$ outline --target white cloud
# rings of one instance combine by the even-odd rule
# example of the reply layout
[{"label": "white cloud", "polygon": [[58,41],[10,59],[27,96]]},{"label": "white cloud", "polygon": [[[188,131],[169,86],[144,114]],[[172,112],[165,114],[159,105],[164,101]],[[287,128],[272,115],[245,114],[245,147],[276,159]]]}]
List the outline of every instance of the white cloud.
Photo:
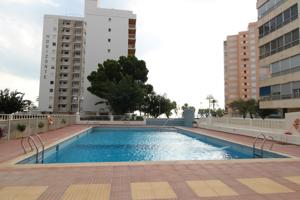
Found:
[{"label": "white cloud", "polygon": [[[24,19],[20,16],[16,15],[10,15],[6,13],[0,13],[0,55],[7,57],[5,58],[10,58],[12,63],[17,62],[15,61],[31,63],[34,65],[39,65],[41,52],[40,53],[42,38],[42,28],[37,25],[32,23],[29,21]],[[14,66],[17,67],[27,67],[25,66]]]},{"label": "white cloud", "polygon": [[25,93],[25,99],[28,99],[33,101],[34,103],[38,95],[39,87],[39,81],[30,79],[28,79],[10,74],[4,72],[0,72],[0,89],[2,90],[6,88],[8,88],[11,90],[17,90],[20,92]]},{"label": "white cloud", "polygon": [[1,3],[9,3],[24,4],[44,4],[49,5],[55,7],[59,7],[60,5],[60,4],[52,0],[3,0],[5,1]]}]

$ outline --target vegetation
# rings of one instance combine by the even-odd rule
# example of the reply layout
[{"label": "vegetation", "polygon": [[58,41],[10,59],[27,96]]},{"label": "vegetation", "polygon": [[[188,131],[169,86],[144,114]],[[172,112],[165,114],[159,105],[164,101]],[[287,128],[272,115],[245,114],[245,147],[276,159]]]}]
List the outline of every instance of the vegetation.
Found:
[{"label": "vegetation", "polygon": [[39,122],[38,124],[38,128],[43,128],[44,127],[44,123],[43,122]]},{"label": "vegetation", "polygon": [[18,124],[17,126],[17,130],[21,132],[24,132],[26,128],[26,125],[22,124]]},{"label": "vegetation", "polygon": [[115,114],[120,114],[131,113],[136,110],[140,106],[142,105],[147,92],[147,88],[145,83],[147,80],[148,70],[144,61],[139,60],[135,57],[126,57],[122,56],[118,61],[114,60],[108,60],[103,63],[98,65],[98,70],[93,72],[88,76],[88,80],[91,82],[91,86],[88,89],[91,93],[99,97],[104,100],[97,103],[98,104],[104,104],[109,105],[112,110]]},{"label": "vegetation", "polygon": [[148,114],[156,118],[160,116],[161,114],[165,114],[167,117],[168,119],[172,114],[172,110],[176,109],[177,107],[176,101],[175,103],[173,100],[173,102],[165,96],[158,95],[154,92],[152,90],[152,93],[146,96],[148,97],[145,98],[145,102],[143,106],[142,105],[142,110],[146,115]]},{"label": "vegetation", "polygon": [[276,113],[276,110],[270,109],[260,109],[259,106],[259,102],[254,99],[247,100],[247,101],[240,99],[237,100],[232,102],[229,106],[235,111],[239,112],[243,117],[244,118],[246,118],[247,114],[249,114],[251,119],[252,119],[255,117],[259,116],[263,119],[267,118],[266,117]]},{"label": "vegetation", "polygon": [[11,91],[8,89],[3,89],[5,90],[0,90],[0,113],[9,114],[26,110],[31,104],[32,106],[32,102],[28,100],[24,100],[24,93],[18,92],[17,90],[13,91]]},{"label": "vegetation", "polygon": [[183,111],[187,109],[190,109],[188,110],[193,109],[195,110],[195,107],[187,105],[189,104],[187,103],[185,103],[181,108]]},{"label": "vegetation", "polygon": [[[211,115],[211,116],[216,117],[223,117],[225,112],[225,111],[226,110],[219,108],[216,110],[214,109],[210,111]],[[198,111],[198,115],[201,117],[208,117],[209,115],[209,110],[208,108],[206,109],[199,109]]]},{"label": "vegetation", "polygon": [[154,91],[152,85],[146,83],[148,79],[148,70],[144,61],[140,60],[133,56],[125,57],[124,56],[119,58],[119,60],[107,60],[102,64],[98,64],[98,69],[90,74],[88,77],[91,85],[88,89],[91,93],[102,99],[96,104],[105,104],[112,110],[113,114],[119,115],[123,115],[127,113],[132,113],[138,110],[154,117],[158,117],[162,114],[166,114],[168,118],[172,114],[171,111],[176,108],[176,102],[173,102],[169,99],[163,96],[157,95]]}]

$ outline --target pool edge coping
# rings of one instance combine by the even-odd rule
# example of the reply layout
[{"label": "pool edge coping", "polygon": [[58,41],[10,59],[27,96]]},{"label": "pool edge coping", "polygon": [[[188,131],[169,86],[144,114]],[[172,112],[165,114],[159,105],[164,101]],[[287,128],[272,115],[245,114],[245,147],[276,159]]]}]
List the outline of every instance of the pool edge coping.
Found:
[{"label": "pool edge coping", "polygon": [[[34,169],[35,168],[63,168],[82,167],[119,166],[129,166],[152,165],[159,165],[182,164],[214,164],[237,163],[253,163],[276,162],[280,162],[282,161],[287,162],[300,161],[300,158],[295,156],[275,151],[267,150],[268,151],[277,154],[289,157],[290,158],[272,158],[244,159],[222,160],[191,160],[157,161],[147,161],[125,162],[102,162],[80,163],[68,163],[60,164],[62,163],[54,164],[17,164],[20,162],[36,154],[35,152],[31,152],[27,154],[18,156],[2,163],[0,163],[0,168],[26,169],[30,168]],[[101,127],[95,125],[84,129],[71,135],[48,144],[45,147],[45,151],[55,146],[56,145],[66,141],[83,133],[93,128]],[[185,127],[177,126],[170,126],[178,129],[191,132],[195,134],[208,136],[214,138],[237,144],[246,146],[251,148],[253,147],[242,142],[231,141],[225,138],[217,136],[212,136],[206,133],[199,133],[195,131]],[[143,127],[149,127],[148,125]]]}]

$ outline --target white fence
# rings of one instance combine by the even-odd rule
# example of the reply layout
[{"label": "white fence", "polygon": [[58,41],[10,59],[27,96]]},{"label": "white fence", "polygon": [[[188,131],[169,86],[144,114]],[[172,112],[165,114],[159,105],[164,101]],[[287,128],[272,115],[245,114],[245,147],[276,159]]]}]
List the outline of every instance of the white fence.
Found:
[{"label": "white fence", "polygon": [[[3,133],[2,138],[13,139],[22,137],[30,135],[36,133],[41,133],[46,132],[51,130],[55,130],[66,126],[71,125],[76,123],[76,115],[30,115],[16,114],[11,115],[0,115],[0,127]],[[23,129],[19,127],[23,127],[24,131]]]},{"label": "white fence", "polygon": [[284,119],[253,119],[245,118],[247,119],[239,118],[234,118],[224,117],[222,118],[210,118],[212,119],[206,118],[202,118],[198,119],[198,124],[209,124],[209,120],[211,120],[210,124],[217,124],[232,125],[246,127],[273,129],[286,129],[286,120]]}]

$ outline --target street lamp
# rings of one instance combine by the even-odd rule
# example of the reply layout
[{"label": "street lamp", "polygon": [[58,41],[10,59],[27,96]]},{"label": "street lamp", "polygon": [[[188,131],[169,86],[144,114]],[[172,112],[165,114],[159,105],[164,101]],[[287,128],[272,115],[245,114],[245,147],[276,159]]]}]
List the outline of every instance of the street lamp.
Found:
[{"label": "street lamp", "polygon": [[73,99],[75,101],[77,101],[77,113],[75,113],[79,115],[80,113],[80,101],[84,100],[84,98],[79,96],[74,96]]}]

